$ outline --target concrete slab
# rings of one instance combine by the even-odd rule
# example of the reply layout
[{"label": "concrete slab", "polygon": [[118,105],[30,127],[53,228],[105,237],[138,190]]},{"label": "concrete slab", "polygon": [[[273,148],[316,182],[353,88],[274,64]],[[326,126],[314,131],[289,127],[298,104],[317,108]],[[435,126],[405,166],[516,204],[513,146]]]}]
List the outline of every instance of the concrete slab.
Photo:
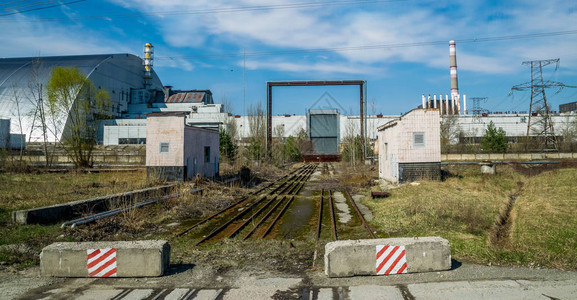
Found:
[{"label": "concrete slab", "polygon": [[124,241],[106,242],[87,242],[79,243],[75,242],[61,243],[54,243],[44,248],[40,256],[40,264],[42,275],[46,276],[67,277],[91,277],[88,270],[88,256],[87,251],[90,249],[107,249],[111,248],[116,249],[115,255],[116,273],[116,277],[145,277],[162,276],[169,266],[170,262],[170,246],[167,241],[161,240],[152,240],[148,241],[132,241],[128,242]]},{"label": "concrete slab", "polygon": [[208,290],[204,289],[206,290],[200,290],[197,294],[194,299],[203,300],[215,300],[219,297],[223,290],[222,289],[218,290]]},{"label": "concrete slab", "polygon": [[404,246],[406,259],[406,272],[410,273],[449,270],[451,266],[450,244],[447,240],[440,237],[419,237],[417,238],[397,238],[362,240],[346,240],[327,243],[325,247],[325,274],[330,277],[348,277],[358,275],[377,275],[376,266],[376,246],[381,245]]},{"label": "concrete slab", "polygon": [[126,300],[135,300],[146,299],[150,297],[153,294],[154,290],[152,289],[136,289],[134,290],[133,290],[124,297],[121,299]]},{"label": "concrete slab", "polygon": [[333,289],[331,288],[322,288],[318,290],[317,298],[315,299],[320,300],[332,300],[333,298]]},{"label": "concrete slab", "polygon": [[349,287],[349,295],[350,299],[357,299],[372,300],[387,299],[394,300],[396,299],[401,300],[405,299],[399,289],[393,286],[364,285],[355,287],[356,286]]},{"label": "concrete slab", "polygon": [[191,291],[193,292],[196,290],[191,290],[184,288],[176,288],[167,295],[165,296],[164,300],[171,300],[188,299],[188,297],[185,298],[184,296],[187,295],[192,295]]},{"label": "concrete slab", "polygon": [[142,189],[134,191],[76,201],[56,205],[24,210],[14,211],[11,216],[15,222],[21,224],[48,224],[57,222],[63,220],[68,220],[88,211],[97,212],[103,211],[113,206],[119,207],[126,201],[133,199],[143,199],[158,194],[164,195],[170,191],[176,185],[171,184],[161,186]]},{"label": "concrete slab", "polygon": [[92,300],[94,299],[109,300],[114,298],[121,293],[125,291],[124,290],[118,289],[112,289],[108,290],[104,289],[105,290],[91,290],[83,291],[81,295],[80,295],[75,299],[80,300]]},{"label": "concrete slab", "polygon": [[553,299],[545,296],[539,291],[521,288],[519,284],[514,281],[511,280],[507,281],[493,281],[471,282],[451,282],[435,283],[413,284],[407,286],[413,296],[417,299],[441,299],[445,300],[449,299]]}]

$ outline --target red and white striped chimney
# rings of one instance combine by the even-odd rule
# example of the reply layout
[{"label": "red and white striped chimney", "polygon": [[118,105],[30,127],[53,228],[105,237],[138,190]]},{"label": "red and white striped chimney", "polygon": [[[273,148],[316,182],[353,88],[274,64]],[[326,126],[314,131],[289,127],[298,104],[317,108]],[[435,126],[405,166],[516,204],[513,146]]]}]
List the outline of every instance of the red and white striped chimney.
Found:
[{"label": "red and white striped chimney", "polygon": [[455,99],[459,94],[458,86],[457,71],[456,49],[455,43],[454,39],[449,42],[450,48],[450,67],[451,89],[451,99]]}]

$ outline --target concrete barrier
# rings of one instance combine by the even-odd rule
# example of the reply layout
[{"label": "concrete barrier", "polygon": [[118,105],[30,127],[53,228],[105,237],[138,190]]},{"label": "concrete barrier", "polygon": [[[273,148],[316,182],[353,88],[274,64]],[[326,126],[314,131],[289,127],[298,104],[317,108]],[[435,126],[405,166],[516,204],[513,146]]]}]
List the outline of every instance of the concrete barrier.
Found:
[{"label": "concrete barrier", "polygon": [[99,197],[43,207],[25,210],[21,210],[12,212],[12,217],[15,222],[21,224],[49,224],[64,220],[68,220],[79,216],[84,213],[91,212],[99,212],[115,207],[123,205],[122,201],[128,201],[137,198],[147,198],[156,193],[167,194],[176,185],[170,184],[166,185],[136,190],[134,191]]},{"label": "concrete barrier", "polygon": [[169,266],[170,262],[170,246],[166,240],[151,240],[149,241],[128,241],[106,242],[84,242],[80,243],[72,242],[55,243],[48,246],[43,249],[40,256],[40,264],[42,275],[46,276],[67,277],[151,277],[162,276]]},{"label": "concrete barrier", "polygon": [[[417,238],[397,238],[362,240],[346,240],[327,243],[325,247],[325,274],[330,277],[348,277],[358,275],[379,275],[387,270],[383,268],[384,265],[397,263],[396,269],[391,267],[392,271],[401,271],[397,273],[410,273],[449,270],[451,266],[450,244],[447,240],[440,237],[421,237]],[[398,254],[404,254],[404,259],[400,255],[382,256],[378,262],[377,257],[385,251],[378,252],[384,246],[400,246],[389,248],[398,250]],[[406,261],[406,265],[402,267],[403,261]]]}]

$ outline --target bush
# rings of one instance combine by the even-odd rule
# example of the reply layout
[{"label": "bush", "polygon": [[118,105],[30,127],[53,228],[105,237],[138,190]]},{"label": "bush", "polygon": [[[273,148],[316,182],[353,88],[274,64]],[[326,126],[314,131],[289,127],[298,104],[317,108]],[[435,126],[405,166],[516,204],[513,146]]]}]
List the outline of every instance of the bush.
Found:
[{"label": "bush", "polygon": [[492,120],[485,131],[485,134],[481,142],[481,147],[484,152],[507,152],[507,140],[505,131],[500,126],[497,130]]}]

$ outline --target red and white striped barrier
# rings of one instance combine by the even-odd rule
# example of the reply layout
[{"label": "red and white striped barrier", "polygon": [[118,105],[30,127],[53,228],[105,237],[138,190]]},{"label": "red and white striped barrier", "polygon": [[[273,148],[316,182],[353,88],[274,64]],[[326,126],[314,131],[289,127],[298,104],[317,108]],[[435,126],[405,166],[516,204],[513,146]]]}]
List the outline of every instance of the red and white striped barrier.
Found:
[{"label": "red and white striped barrier", "polygon": [[104,249],[87,249],[87,266],[89,277],[117,277],[117,271],[116,248],[106,248]]},{"label": "red and white striped barrier", "polygon": [[398,274],[407,273],[407,264],[406,259],[405,246],[380,245],[376,245],[376,275],[383,275]]}]

